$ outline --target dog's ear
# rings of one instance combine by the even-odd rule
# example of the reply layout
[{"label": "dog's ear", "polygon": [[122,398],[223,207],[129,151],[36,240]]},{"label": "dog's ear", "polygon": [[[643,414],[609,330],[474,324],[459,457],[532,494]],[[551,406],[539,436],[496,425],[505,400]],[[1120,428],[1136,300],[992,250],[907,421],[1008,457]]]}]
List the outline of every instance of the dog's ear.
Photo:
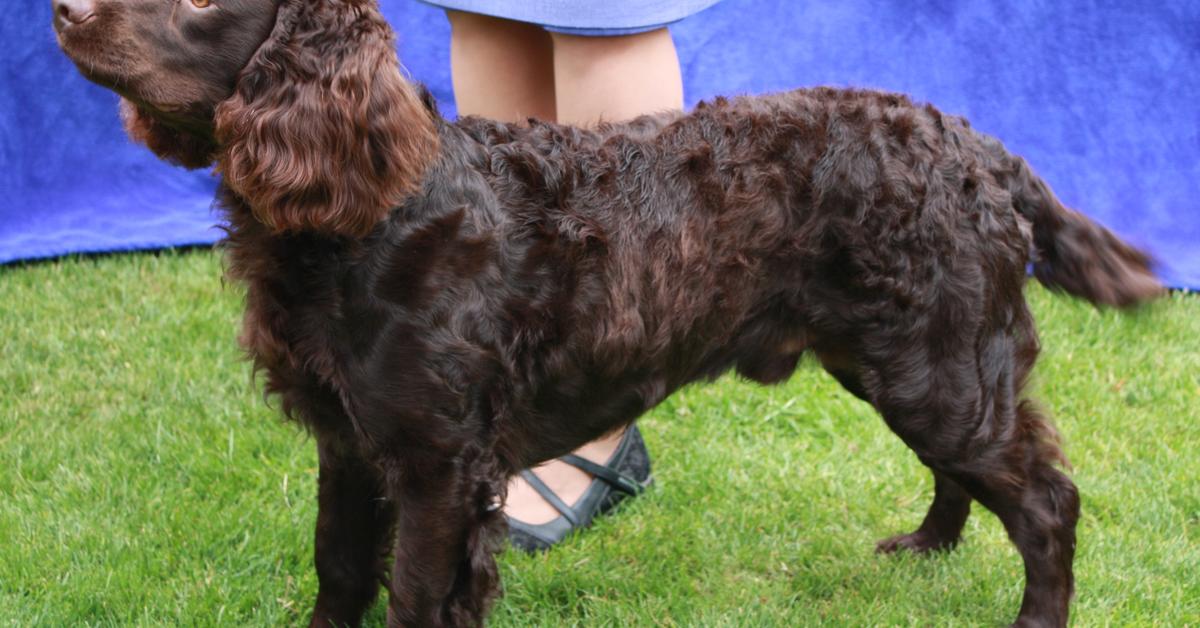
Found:
[{"label": "dog's ear", "polygon": [[145,146],[163,160],[191,169],[198,169],[208,167],[215,161],[216,147],[215,143],[205,135],[186,132],[164,124],[156,117],[129,100],[122,98],[120,104],[121,116],[126,130],[131,139]]},{"label": "dog's ear", "polygon": [[437,137],[433,117],[413,87],[401,74],[390,29],[371,0],[285,0],[280,8],[275,30],[241,75],[233,97],[218,106],[215,118],[219,170],[228,186],[248,203],[258,219],[277,232],[311,231],[355,237],[363,236],[419,185],[429,161],[437,154]]}]

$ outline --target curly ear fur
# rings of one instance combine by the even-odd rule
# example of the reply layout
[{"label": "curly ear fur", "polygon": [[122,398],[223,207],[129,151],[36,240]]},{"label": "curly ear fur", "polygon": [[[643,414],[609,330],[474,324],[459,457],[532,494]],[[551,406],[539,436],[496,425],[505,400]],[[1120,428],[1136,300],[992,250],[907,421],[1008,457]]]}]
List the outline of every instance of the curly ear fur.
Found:
[{"label": "curly ear fur", "polygon": [[208,135],[193,133],[169,126],[131,101],[122,98],[120,104],[121,116],[126,130],[131,139],[146,146],[159,157],[169,162],[191,169],[205,168],[214,162],[217,149],[216,145]]},{"label": "curly ear fur", "polygon": [[419,185],[429,160],[438,150],[433,118],[410,83],[403,78],[395,53],[392,32],[371,0],[287,0],[280,8],[275,30],[242,74],[233,97],[218,106],[215,118],[219,170],[229,187],[243,197],[259,220],[276,232],[314,231],[334,235],[362,237]]}]

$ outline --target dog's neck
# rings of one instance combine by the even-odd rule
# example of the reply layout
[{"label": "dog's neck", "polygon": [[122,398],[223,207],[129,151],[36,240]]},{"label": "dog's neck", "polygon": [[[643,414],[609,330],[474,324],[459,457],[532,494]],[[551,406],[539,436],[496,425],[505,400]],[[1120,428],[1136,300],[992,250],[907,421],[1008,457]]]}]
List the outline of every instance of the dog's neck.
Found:
[{"label": "dog's neck", "polygon": [[141,107],[165,126],[173,130],[177,133],[192,138],[195,142],[209,144],[214,148],[212,158],[208,165],[215,163],[217,146],[215,133],[214,116],[214,108],[209,107],[185,110],[170,111],[157,108],[141,103],[135,105]]}]

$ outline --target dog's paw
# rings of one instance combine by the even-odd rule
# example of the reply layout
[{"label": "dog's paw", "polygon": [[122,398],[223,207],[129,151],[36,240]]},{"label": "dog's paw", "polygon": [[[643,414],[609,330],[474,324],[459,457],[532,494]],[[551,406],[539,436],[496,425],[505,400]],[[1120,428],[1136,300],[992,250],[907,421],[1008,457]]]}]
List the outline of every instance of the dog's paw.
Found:
[{"label": "dog's paw", "polygon": [[919,554],[923,554],[933,551],[951,550],[957,543],[959,538],[947,539],[939,538],[932,534],[918,530],[912,533],[894,536],[878,542],[876,546],[876,553],[883,554],[889,554],[904,549]]}]

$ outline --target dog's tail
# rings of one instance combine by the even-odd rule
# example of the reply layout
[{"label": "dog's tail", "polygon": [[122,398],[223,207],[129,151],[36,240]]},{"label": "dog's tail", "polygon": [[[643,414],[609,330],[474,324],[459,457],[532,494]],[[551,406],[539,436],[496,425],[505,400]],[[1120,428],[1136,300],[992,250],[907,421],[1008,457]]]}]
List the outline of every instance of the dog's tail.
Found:
[{"label": "dog's tail", "polygon": [[1032,223],[1035,256],[1033,262],[1034,276],[1044,285],[1054,290],[1061,290],[1097,305],[1127,307],[1160,296],[1165,290],[1152,270],[1152,260],[1147,254],[1124,242],[1107,229],[1081,214],[1064,206],[1056,197],[1043,180],[1037,176],[1020,157],[1010,156],[1008,186],[1018,212]]}]

